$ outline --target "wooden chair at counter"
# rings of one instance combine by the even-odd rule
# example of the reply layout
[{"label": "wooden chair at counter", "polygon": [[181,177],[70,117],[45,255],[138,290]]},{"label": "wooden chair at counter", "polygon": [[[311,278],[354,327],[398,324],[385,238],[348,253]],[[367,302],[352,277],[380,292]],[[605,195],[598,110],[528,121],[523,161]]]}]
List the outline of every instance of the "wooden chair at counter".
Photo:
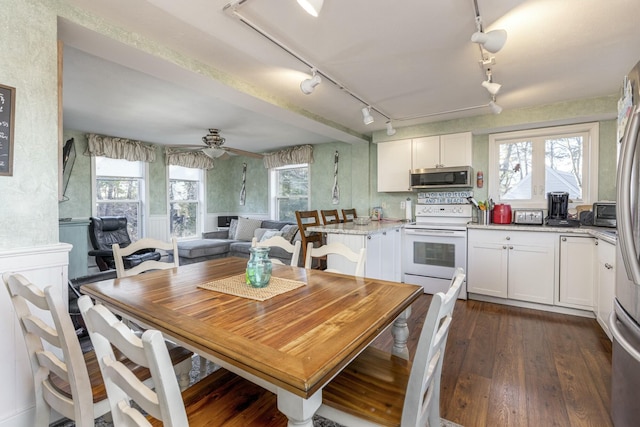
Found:
[{"label": "wooden chair at counter", "polygon": [[[315,226],[321,226],[319,216],[317,210],[310,211],[295,211],[296,218],[300,233],[301,238],[302,254],[303,259],[306,259],[307,244],[314,243],[314,246],[321,246],[323,243],[323,238],[322,233],[310,232],[306,230],[308,227]],[[316,268],[324,269],[327,265],[321,261]]]},{"label": "wooden chair at counter", "polygon": [[340,219],[337,209],[332,209],[334,210],[320,210],[321,214],[324,225],[332,224],[336,224],[341,222]]},{"label": "wooden chair at counter", "polygon": [[440,380],[446,344],[454,308],[465,274],[463,268],[457,268],[454,273],[450,287],[446,294],[438,292],[433,297],[422,328],[413,362],[405,360],[370,346],[359,355],[322,390],[323,403],[317,412],[318,415],[345,425],[374,426],[424,426],[437,427],[441,425],[439,408],[440,392]]},{"label": "wooden chair at counter", "polygon": [[352,209],[342,209],[342,214],[343,222],[352,222],[356,217],[357,219],[356,209],[354,208],[350,208]]}]

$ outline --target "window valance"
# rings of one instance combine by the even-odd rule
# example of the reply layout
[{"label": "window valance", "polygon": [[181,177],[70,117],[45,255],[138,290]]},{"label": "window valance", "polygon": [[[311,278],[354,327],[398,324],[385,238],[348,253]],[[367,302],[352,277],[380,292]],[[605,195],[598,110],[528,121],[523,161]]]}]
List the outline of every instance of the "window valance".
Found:
[{"label": "window valance", "polygon": [[187,152],[173,149],[169,147],[165,147],[166,160],[166,164],[191,168],[204,169],[214,169],[214,160],[201,151],[195,151]]},{"label": "window valance", "polygon": [[272,168],[296,164],[313,163],[313,145],[304,145],[289,148],[272,153],[268,153],[264,155],[263,161],[265,168]]},{"label": "window valance", "polygon": [[124,159],[130,161],[134,161],[155,162],[156,158],[156,151],[154,145],[137,141],[126,139],[93,134],[87,134],[88,144],[87,149],[84,154],[88,156],[101,156],[116,159]]}]

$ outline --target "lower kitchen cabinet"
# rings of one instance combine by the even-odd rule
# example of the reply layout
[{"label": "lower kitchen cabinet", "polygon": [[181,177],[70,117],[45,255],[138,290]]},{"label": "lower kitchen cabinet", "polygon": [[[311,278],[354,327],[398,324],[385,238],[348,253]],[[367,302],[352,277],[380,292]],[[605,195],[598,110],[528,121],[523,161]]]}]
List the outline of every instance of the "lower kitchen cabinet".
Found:
[{"label": "lower kitchen cabinet", "polygon": [[616,257],[615,250],[615,245],[602,240],[596,240],[597,247],[596,251],[597,255],[597,268],[596,283],[594,297],[596,319],[611,340],[611,335],[608,324],[609,315],[613,310],[613,303],[615,291],[615,261]]},{"label": "lower kitchen cabinet", "polygon": [[[347,234],[327,233],[327,243],[339,242],[344,244],[354,251],[359,251],[362,247],[366,248],[365,277],[384,280],[400,282],[402,278],[401,269],[401,228],[391,228],[383,231],[367,234]],[[347,263],[349,262],[338,257],[333,258],[330,256],[328,260],[328,268],[349,269],[349,265],[344,266],[340,263]]]},{"label": "lower kitchen cabinet", "polygon": [[546,304],[554,304],[555,258],[555,235],[544,233],[517,231],[469,229],[468,234],[468,269],[467,282],[468,292],[497,297]]},{"label": "lower kitchen cabinet", "polygon": [[558,305],[581,309],[590,311],[594,310],[594,285],[596,274],[594,265],[596,246],[594,243],[596,239],[589,236],[578,236],[560,235],[560,263],[559,290]]}]

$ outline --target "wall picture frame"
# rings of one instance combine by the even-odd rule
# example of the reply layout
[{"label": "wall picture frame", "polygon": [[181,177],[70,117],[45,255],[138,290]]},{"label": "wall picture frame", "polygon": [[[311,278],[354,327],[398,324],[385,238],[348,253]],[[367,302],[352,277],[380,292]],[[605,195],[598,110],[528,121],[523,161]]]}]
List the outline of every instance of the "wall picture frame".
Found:
[{"label": "wall picture frame", "polygon": [[13,176],[13,171],[14,134],[15,112],[15,88],[0,84],[0,176]]}]

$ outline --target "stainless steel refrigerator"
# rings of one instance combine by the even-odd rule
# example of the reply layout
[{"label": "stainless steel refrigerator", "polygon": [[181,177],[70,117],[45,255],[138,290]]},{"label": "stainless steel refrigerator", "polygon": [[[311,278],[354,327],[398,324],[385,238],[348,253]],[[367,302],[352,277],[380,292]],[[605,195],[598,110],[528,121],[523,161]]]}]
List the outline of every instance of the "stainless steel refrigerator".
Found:
[{"label": "stainless steel refrigerator", "polygon": [[619,132],[622,136],[622,141],[619,147],[617,179],[617,234],[618,238],[616,262],[616,283],[614,309],[609,320],[611,332],[613,337],[611,417],[615,426],[625,426],[640,425],[640,257],[640,91],[640,61],[628,75],[624,83],[624,93],[619,106]]}]

